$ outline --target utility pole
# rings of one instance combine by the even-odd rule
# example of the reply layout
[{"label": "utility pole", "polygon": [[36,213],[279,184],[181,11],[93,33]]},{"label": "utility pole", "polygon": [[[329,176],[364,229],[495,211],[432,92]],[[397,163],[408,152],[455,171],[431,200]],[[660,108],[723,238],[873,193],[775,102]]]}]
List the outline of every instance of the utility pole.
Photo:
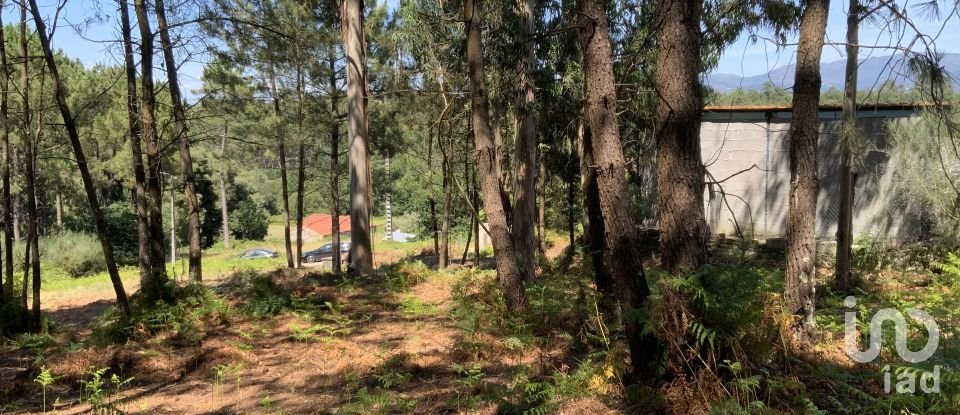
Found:
[{"label": "utility pole", "polygon": [[385,157],[385,169],[387,184],[387,188],[385,196],[385,205],[386,219],[385,224],[386,240],[391,241],[393,240],[392,236],[393,230],[392,215],[391,194],[389,186],[390,186],[390,157],[388,153]]}]

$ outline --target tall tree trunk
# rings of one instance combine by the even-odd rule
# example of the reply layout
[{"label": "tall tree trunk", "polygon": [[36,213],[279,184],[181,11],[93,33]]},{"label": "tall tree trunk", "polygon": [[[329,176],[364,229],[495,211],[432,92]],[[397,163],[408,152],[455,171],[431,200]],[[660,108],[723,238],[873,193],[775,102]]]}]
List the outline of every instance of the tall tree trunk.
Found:
[{"label": "tall tree trunk", "polygon": [[278,123],[278,129],[277,142],[281,181],[281,195],[283,212],[284,232],[284,240],[285,252],[287,260],[287,267],[292,269],[295,265],[294,262],[292,245],[290,233],[290,220],[289,193],[287,175],[286,150],[285,137],[282,126],[283,124],[279,94],[277,87],[274,64],[271,59],[269,66],[269,77],[271,92],[273,96],[274,113]]},{"label": "tall tree trunk", "polygon": [[546,196],[547,174],[543,157],[541,156],[539,162],[537,177],[536,195],[537,201],[537,225],[536,246],[540,255],[545,255],[547,239],[546,232]]},{"label": "tall tree trunk", "polygon": [[332,254],[332,269],[335,275],[341,273],[340,228],[340,203],[339,185],[340,181],[339,160],[340,125],[339,120],[339,95],[336,80],[336,56],[334,51],[328,53],[329,75],[329,80],[331,113],[334,117],[330,132],[330,205]]},{"label": "tall tree trunk", "polygon": [[479,189],[478,176],[479,170],[475,167],[473,180],[472,199],[473,216],[474,220],[473,224],[474,242],[473,246],[474,254],[473,266],[479,269],[480,263],[480,229],[481,227],[479,217]]},{"label": "tall tree trunk", "polygon": [[857,129],[857,81],[858,71],[860,0],[850,0],[847,21],[846,69],[843,107],[842,112],[843,123],[841,140],[840,193],[840,204],[836,238],[836,280],[838,288],[842,291],[850,291],[855,284],[854,277],[851,273],[851,268],[853,233],[852,226],[855,186],[854,179],[852,147],[858,136]]},{"label": "tall tree trunk", "polygon": [[605,4],[604,0],[577,0],[577,9],[580,28],[579,33],[585,78],[585,113],[590,129],[593,154],[597,178],[600,207],[604,225],[605,263],[612,275],[618,300],[625,309],[624,330],[629,342],[633,373],[638,379],[651,378],[656,374],[655,363],[659,354],[656,338],[651,334],[643,334],[643,323],[630,311],[644,309],[650,292],[646,280],[639,248],[636,226],[630,214],[625,162],[622,151],[616,109],[616,97],[611,49]]},{"label": "tall tree trunk", "polygon": [[134,193],[134,204],[137,217],[138,241],[138,261],[141,283],[150,279],[151,266],[148,214],[146,200],[146,175],[143,160],[143,153],[141,143],[141,126],[139,121],[140,111],[137,90],[137,76],[133,52],[131,27],[127,0],[119,0],[119,5],[121,21],[121,32],[123,41],[125,74],[127,86],[127,105],[129,136],[131,147],[135,186]]},{"label": "tall tree trunk", "polygon": [[55,193],[55,223],[58,233],[64,233],[63,216],[63,206],[62,193],[58,184]]},{"label": "tall tree trunk", "polygon": [[297,189],[296,210],[296,239],[297,243],[296,250],[296,267],[301,269],[302,263],[303,239],[304,202],[305,182],[305,168],[306,164],[305,149],[304,113],[305,93],[305,82],[302,65],[300,63],[300,57],[299,46],[297,46],[297,51],[296,55],[298,59],[297,70],[297,114],[298,132],[297,136],[298,152]]},{"label": "tall tree trunk", "polygon": [[[472,182],[471,181],[469,159],[469,151],[465,149],[463,160],[464,172],[465,194],[466,199],[467,197],[468,206],[474,202],[470,198],[471,191],[470,187]],[[471,210],[470,220],[467,229],[467,237],[462,257],[460,262],[460,266],[464,266],[468,257],[469,252],[473,235],[474,222],[478,219],[477,215],[473,215],[473,211]]]},{"label": "tall tree trunk", "polygon": [[[27,272],[24,278],[24,299],[26,299],[27,274],[32,275],[32,310],[30,322],[30,327],[35,331],[39,332],[41,315],[40,304],[40,290],[41,286],[38,236],[38,219],[36,197],[36,158],[34,148],[38,141],[41,131],[39,127],[42,125],[42,110],[38,112],[38,120],[36,134],[31,130],[33,117],[30,102],[29,55],[27,31],[27,5],[25,0],[21,0],[20,17],[20,66],[21,70],[20,87],[22,98],[22,137],[25,159],[25,192],[27,215],[27,248],[25,258]],[[42,103],[42,74],[41,77],[40,99],[37,101]]]},{"label": "tall tree trunk", "polygon": [[596,170],[591,166],[595,165],[593,154],[592,139],[588,125],[581,121],[578,131],[580,139],[580,158],[581,186],[583,193],[583,209],[584,247],[590,258],[597,291],[608,296],[612,296],[614,287],[613,278],[604,263],[605,241],[605,233],[602,214],[600,206],[600,198]]},{"label": "tall tree trunk", "polygon": [[141,75],[140,122],[142,139],[146,146],[146,191],[144,199],[148,218],[150,271],[148,280],[142,280],[140,290],[148,304],[159,300],[170,301],[172,297],[166,270],[164,248],[163,207],[161,174],[162,170],[162,161],[155,113],[156,103],[153,74],[154,36],[151,26],[147,9],[146,0],[134,0],[134,7],[140,34]]},{"label": "tall tree trunk", "polygon": [[520,87],[516,102],[517,136],[515,143],[515,152],[516,168],[514,189],[512,234],[520,275],[526,283],[532,282],[536,272],[537,237],[535,230],[537,210],[537,124],[533,106],[535,102],[534,74],[536,67],[535,43],[532,39],[535,35],[535,16],[536,0],[518,0],[518,6],[522,21],[522,35],[518,36],[522,42],[524,52],[520,67],[518,80]]},{"label": "tall tree trunk", "polygon": [[[452,157],[452,128],[449,128],[444,136],[439,137],[439,142],[442,158],[442,170],[443,174],[442,181],[443,202],[441,215],[440,246],[438,268],[442,269],[449,266],[449,245],[450,215],[452,199],[452,182],[453,178]],[[438,128],[442,130],[442,122]]]},{"label": "tall tree trunk", "polygon": [[363,23],[363,0],[341,0],[341,25],[347,64],[347,88],[350,180],[351,246],[350,250],[351,266],[358,274],[365,275],[372,271],[373,263],[373,256],[370,233],[370,212],[371,206],[369,152],[366,93],[366,41]]},{"label": "tall tree trunk", "polygon": [[46,31],[46,26],[41,16],[35,0],[29,2],[40,42],[53,85],[56,99],[73,151],[74,155],[88,201],[91,214],[104,255],[106,266],[117,297],[117,303],[121,318],[126,319],[129,315],[129,307],[126,294],[119,275],[112,247],[107,232],[106,224],[97,198],[96,191],[86,161],[76,125],[66,101],[65,93]]},{"label": "tall tree trunk", "polygon": [[177,215],[175,201],[175,194],[172,190],[170,193],[170,237],[169,235],[170,243],[170,261],[172,265],[177,261]]},{"label": "tall tree trunk", "polygon": [[[432,234],[434,249],[434,263],[439,265],[440,261],[439,226],[436,209],[436,201],[434,197],[433,167],[432,163],[433,147],[433,128],[429,128],[429,134],[427,156],[427,182],[429,183],[428,200],[430,219],[430,225]],[[438,136],[441,135],[439,124],[437,125]],[[438,142],[443,139],[438,137]]]},{"label": "tall tree trunk", "polygon": [[[13,239],[18,242],[22,241],[21,228],[21,195],[18,193],[12,196],[12,215]],[[14,176],[18,176],[22,173],[19,166],[20,156],[15,146],[13,152],[13,162]]]},{"label": "tall tree trunk", "polygon": [[[567,204],[566,208],[567,218],[568,243],[571,250],[575,248],[575,231],[576,221],[575,217],[576,195],[575,173],[569,171],[566,173],[567,189]],[[577,134],[569,134],[569,156],[568,169],[576,166],[577,148]]]},{"label": "tall tree trunk", "polygon": [[700,136],[700,112],[703,106],[701,88],[699,81],[701,40],[700,19],[702,0],[669,0],[661,3],[658,10],[657,59],[656,85],[659,98],[656,112],[658,188],[657,205],[659,217],[661,263],[665,270],[672,273],[699,268],[706,261],[707,253],[706,245],[708,232],[705,221],[703,196],[705,171],[701,158]]},{"label": "tall tree trunk", "polygon": [[219,196],[222,224],[222,237],[224,248],[230,249],[231,245],[231,241],[229,223],[229,213],[226,186],[227,184],[227,161],[225,153],[225,149],[226,145],[228,128],[226,123],[224,123],[221,137],[220,150],[219,192]]},{"label": "tall tree trunk", "polygon": [[489,117],[488,98],[481,40],[481,32],[480,17],[477,13],[475,0],[464,0],[464,15],[467,25],[467,61],[472,109],[472,122],[474,133],[478,173],[482,190],[483,203],[493,247],[497,273],[508,311],[519,312],[527,307],[527,300],[524,286],[506,217],[499,180],[496,174],[497,157]]},{"label": "tall tree trunk", "polygon": [[4,27],[2,20],[2,13],[0,13],[0,72],[0,123],[0,150],[2,150],[2,166],[0,166],[0,180],[2,180],[2,201],[3,245],[4,251],[2,257],[3,273],[5,277],[3,284],[3,298],[5,302],[12,301],[14,294],[14,286],[13,225],[11,195],[10,170],[12,155],[9,140],[10,125],[9,114],[9,83],[10,73],[7,61]]},{"label": "tall tree trunk", "polygon": [[174,138],[178,145],[181,164],[181,172],[186,209],[186,220],[189,249],[189,275],[191,280],[197,283],[202,282],[202,251],[200,229],[200,208],[197,194],[189,140],[187,129],[184,101],[180,88],[173,48],[166,18],[165,4],[163,0],[156,0],[155,5],[158,27],[166,69],[169,90],[173,112],[175,133]]},{"label": "tall tree trunk", "polygon": [[816,242],[815,237],[816,211],[819,183],[817,172],[817,150],[819,135],[819,123],[818,114],[821,84],[820,63],[830,0],[808,0],[801,21],[793,97],[793,118],[790,129],[790,161],[791,179],[789,208],[787,221],[786,284],[785,302],[786,309],[794,318],[789,324],[790,333],[796,342],[805,343],[812,341],[815,328],[815,280]]}]

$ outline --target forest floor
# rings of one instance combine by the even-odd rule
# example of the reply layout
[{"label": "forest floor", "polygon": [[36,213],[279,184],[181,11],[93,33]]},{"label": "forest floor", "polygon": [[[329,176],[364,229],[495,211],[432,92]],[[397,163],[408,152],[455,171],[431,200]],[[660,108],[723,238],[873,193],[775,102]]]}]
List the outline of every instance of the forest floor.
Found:
[{"label": "forest floor", "polygon": [[[503,410],[498,404],[477,399],[483,394],[508,389],[515,368],[543,365],[551,352],[537,348],[520,352],[489,354],[475,346],[476,339],[468,339],[451,314],[451,293],[458,278],[451,273],[424,272],[423,265],[405,265],[400,271],[405,280],[384,276],[362,281],[348,280],[308,268],[301,271],[279,270],[262,273],[243,271],[209,277],[203,282],[229,305],[185,323],[196,328],[170,327],[149,333],[137,333],[126,343],[90,346],[103,316],[112,305],[112,290],[82,290],[74,295],[54,296],[46,302],[49,317],[56,330],[55,339],[15,350],[8,346],[0,346],[0,377],[17,380],[4,386],[1,397],[21,396],[9,402],[0,402],[0,413],[44,413],[79,414],[88,412],[170,414],[458,413],[493,414]],[[609,410],[595,399],[570,401],[560,413],[603,413]],[[260,303],[245,308],[263,283],[263,274],[277,284],[278,292],[267,294]],[[46,390],[34,381],[40,365],[56,379]],[[286,296],[297,300],[272,311],[271,301]],[[551,247],[548,256],[557,257],[564,247]],[[498,338],[482,340],[499,344]]]},{"label": "forest floor", "polygon": [[[0,378],[7,380],[0,385],[0,414],[142,413],[147,414],[463,414],[786,413],[864,413],[887,407],[913,413],[955,413],[956,372],[960,353],[960,311],[956,307],[960,284],[960,258],[955,261],[957,272],[932,272],[898,263],[867,263],[869,258],[887,258],[886,252],[875,252],[857,262],[865,281],[858,296],[864,318],[869,309],[923,307],[941,323],[941,345],[934,363],[944,365],[944,396],[884,394],[882,364],[858,365],[843,354],[844,305],[827,283],[818,287],[817,318],[822,337],[815,348],[799,355],[785,352],[778,330],[777,297],[782,290],[781,259],[733,244],[716,249],[715,260],[740,265],[717,265],[704,274],[677,278],[648,269],[654,293],[651,316],[663,338],[666,369],[676,374],[654,388],[623,387],[628,360],[616,320],[604,315],[601,297],[591,289],[592,271],[558,239],[548,251],[538,279],[526,289],[531,308],[520,316],[505,311],[489,258],[478,268],[456,265],[441,271],[431,269],[429,252],[407,247],[384,255],[378,274],[368,278],[341,277],[313,267],[297,271],[271,265],[265,269],[237,269],[205,278],[206,290],[181,289],[179,304],[141,310],[132,329],[118,341],[111,320],[111,290],[103,289],[47,298],[50,334],[23,335],[0,346]],[[673,316],[692,317],[700,320],[675,329]],[[695,299],[679,303],[677,294]],[[829,281],[828,265],[820,279]]]}]

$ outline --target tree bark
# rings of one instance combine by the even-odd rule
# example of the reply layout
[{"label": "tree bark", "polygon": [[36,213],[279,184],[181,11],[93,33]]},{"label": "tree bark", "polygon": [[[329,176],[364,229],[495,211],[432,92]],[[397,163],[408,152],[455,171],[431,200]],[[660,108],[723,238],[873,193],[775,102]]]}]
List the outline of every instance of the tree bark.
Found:
[{"label": "tree bark", "polygon": [[[452,177],[453,173],[452,162],[452,132],[448,129],[446,135],[438,137],[442,158],[442,169],[443,173],[442,182],[443,201],[441,217],[440,236],[440,246],[438,268],[443,269],[449,267],[449,244],[450,214],[452,199]],[[442,129],[442,122],[437,129]]]},{"label": "tree bark", "polygon": [[143,154],[141,142],[141,126],[139,120],[140,109],[136,83],[137,76],[133,52],[133,46],[129,12],[127,0],[119,0],[119,4],[121,23],[121,32],[123,41],[125,73],[127,85],[127,103],[129,134],[131,147],[135,186],[134,193],[134,204],[137,216],[138,242],[138,264],[141,282],[149,280],[152,267],[151,263],[148,216],[146,200],[146,175],[143,160]]},{"label": "tree bark", "polygon": [[192,158],[187,130],[185,109],[177,72],[177,65],[173,52],[173,47],[166,19],[165,5],[163,0],[156,0],[155,5],[158,27],[166,69],[169,90],[173,112],[175,134],[174,139],[178,145],[181,164],[181,173],[186,209],[186,220],[189,249],[189,274],[191,281],[198,283],[202,282],[202,251],[200,229],[200,207],[196,191],[195,176],[192,163]]},{"label": "tree bark", "polygon": [[2,166],[0,166],[0,180],[2,180],[2,201],[3,245],[4,251],[2,257],[3,273],[4,277],[2,299],[6,302],[12,301],[14,293],[13,232],[10,173],[11,157],[9,115],[9,80],[10,74],[7,61],[4,26],[0,15],[0,71],[3,71],[0,75],[0,150],[2,150]]},{"label": "tree bark", "polygon": [[296,250],[296,264],[297,268],[302,268],[303,234],[304,204],[305,178],[305,168],[306,164],[305,149],[304,113],[305,93],[305,83],[302,66],[300,62],[300,58],[299,46],[297,46],[297,57],[298,61],[297,68],[297,101],[298,145],[297,197],[296,202],[296,239],[297,243]]},{"label": "tree bark", "polygon": [[273,97],[274,113],[278,123],[277,150],[280,169],[281,183],[281,194],[283,213],[284,231],[284,244],[288,268],[295,268],[292,245],[290,233],[290,220],[289,193],[287,175],[286,150],[285,137],[282,126],[283,122],[280,104],[279,92],[277,88],[275,69],[272,59],[269,63],[269,78],[271,90]]},{"label": "tree bark", "polygon": [[[30,102],[29,55],[27,31],[27,5],[25,0],[21,0],[20,20],[20,90],[22,98],[22,137],[25,159],[25,192],[27,216],[27,247],[25,257],[27,271],[24,277],[24,301],[26,301],[26,289],[28,281],[27,275],[31,275],[32,297],[32,309],[30,321],[30,326],[33,331],[39,332],[41,316],[40,303],[40,295],[41,283],[40,272],[38,220],[36,197],[36,158],[34,148],[37,143],[41,133],[42,117],[42,110],[38,112],[36,132],[31,131],[33,125]],[[42,102],[42,74],[41,77],[40,98],[37,102]]]},{"label": "tree bark", "polygon": [[475,147],[479,180],[482,190],[483,204],[488,223],[488,229],[492,241],[497,274],[504,294],[507,309],[512,312],[519,312],[528,307],[525,290],[510,232],[507,224],[506,213],[501,196],[500,182],[496,174],[497,157],[489,116],[488,97],[481,39],[480,17],[477,13],[475,0],[465,0],[463,5],[467,29],[467,47],[466,56],[468,68]]},{"label": "tree bark", "polygon": [[840,191],[840,203],[836,239],[836,280],[838,289],[843,292],[847,292],[852,289],[856,282],[851,272],[853,234],[852,226],[854,199],[855,195],[852,146],[857,138],[857,85],[858,69],[860,0],[850,0],[847,21],[847,33],[845,83],[842,113],[843,122],[841,142]]},{"label": "tree bark", "polygon": [[474,242],[473,246],[474,252],[473,266],[476,268],[480,268],[480,229],[481,227],[479,219],[479,194],[478,169],[475,168],[473,178],[472,200],[473,216],[474,220],[473,224]]},{"label": "tree bark", "polygon": [[227,161],[225,151],[228,127],[225,122],[223,127],[220,146],[220,160],[219,183],[219,196],[222,224],[222,237],[224,248],[230,249],[231,245],[229,222],[229,212],[226,188],[227,182]]},{"label": "tree bark", "polygon": [[47,34],[46,29],[35,0],[29,2],[46,63],[54,88],[56,101],[60,111],[73,151],[74,155],[88,201],[91,213],[105,259],[107,269],[117,297],[118,308],[122,319],[126,319],[129,315],[129,307],[126,294],[119,275],[112,247],[107,232],[106,224],[102,213],[91,176],[89,172],[77,128],[66,101],[65,93]]},{"label": "tree bark", "polygon": [[[439,265],[440,261],[439,226],[436,210],[436,203],[433,190],[434,185],[433,178],[433,167],[432,163],[433,147],[433,128],[429,128],[429,133],[427,153],[427,180],[429,188],[428,195],[428,201],[430,216],[430,224],[434,248],[434,263]],[[438,124],[438,136],[440,128]],[[438,141],[442,140],[438,137]]]},{"label": "tree bark", "polygon": [[[575,235],[576,217],[575,219],[576,196],[576,186],[575,181],[576,177],[575,173],[569,171],[565,174],[567,185],[567,204],[566,208],[567,218],[568,244],[571,250],[576,246]],[[575,166],[577,154],[577,134],[569,134],[569,162],[568,166]]]},{"label": "tree bark", "polygon": [[522,22],[522,46],[524,53],[520,64],[519,79],[520,89],[516,100],[517,136],[515,143],[515,153],[516,167],[514,189],[512,235],[517,257],[519,271],[523,280],[527,283],[531,283],[535,277],[537,248],[537,237],[535,226],[537,222],[537,122],[534,111],[535,97],[534,74],[536,67],[535,43],[531,40],[535,35],[535,0],[518,0],[518,7]]},{"label": "tree bark", "polygon": [[700,82],[701,18],[702,0],[669,0],[661,3],[658,12],[657,57],[656,87],[659,95],[656,112],[658,188],[657,199],[659,219],[661,264],[667,272],[675,273],[697,269],[706,262],[707,252],[706,245],[708,232],[705,220],[703,195],[705,170],[701,158],[700,135],[700,114],[703,104]]},{"label": "tree bark", "polygon": [[600,208],[604,223],[605,261],[612,275],[618,300],[625,309],[624,330],[629,342],[633,373],[638,379],[651,378],[656,374],[655,363],[659,354],[656,338],[650,334],[644,334],[642,329],[643,323],[630,311],[644,309],[650,292],[644,273],[635,224],[630,214],[625,162],[622,151],[617,117],[615,84],[607,15],[604,0],[577,0],[579,32],[585,79],[585,113],[590,129],[594,161],[592,168],[596,170]]},{"label": "tree bark", "polygon": [[147,10],[146,0],[134,0],[134,7],[140,33],[141,73],[140,122],[142,139],[146,146],[146,193],[144,199],[148,218],[149,238],[150,273],[148,280],[142,280],[140,290],[148,304],[159,300],[170,301],[172,296],[166,271],[164,248],[163,207],[161,175],[162,161],[155,114],[156,104],[153,74],[154,37]]},{"label": "tree bark", "polygon": [[363,0],[341,0],[341,26],[345,53],[347,60],[347,91],[350,179],[351,246],[350,250],[351,268],[362,276],[371,273],[373,266],[373,256],[370,233],[370,215],[371,203],[370,184],[369,145],[366,94],[366,41],[363,23]]},{"label": "tree bark", "polygon": [[336,80],[336,57],[335,52],[331,51],[328,56],[329,71],[330,107],[334,119],[331,126],[330,135],[330,203],[331,229],[331,240],[333,248],[331,262],[333,273],[339,275],[342,271],[341,265],[340,234],[340,220],[339,213],[340,207],[339,180],[339,143],[340,139],[339,120],[339,95]]},{"label": "tree bark", "polygon": [[604,262],[605,242],[603,218],[600,206],[600,198],[593,154],[592,139],[588,125],[581,120],[578,132],[580,139],[580,156],[581,186],[583,193],[583,209],[584,247],[590,258],[597,291],[611,297],[614,293],[614,285],[612,277]]},{"label": "tree bark", "polygon": [[536,196],[538,201],[537,212],[537,223],[536,245],[538,252],[541,256],[545,255],[547,242],[546,229],[546,196],[547,174],[543,157],[541,156],[539,162],[537,177]]},{"label": "tree bark", "polygon": [[793,316],[793,321],[788,322],[791,337],[802,345],[812,341],[815,328],[815,280],[816,242],[815,237],[816,211],[819,183],[817,172],[817,148],[819,136],[819,123],[818,114],[821,84],[820,63],[830,0],[808,0],[802,16],[793,95],[793,118],[790,129],[790,162],[791,176],[790,199],[787,223],[786,281],[785,310]]}]

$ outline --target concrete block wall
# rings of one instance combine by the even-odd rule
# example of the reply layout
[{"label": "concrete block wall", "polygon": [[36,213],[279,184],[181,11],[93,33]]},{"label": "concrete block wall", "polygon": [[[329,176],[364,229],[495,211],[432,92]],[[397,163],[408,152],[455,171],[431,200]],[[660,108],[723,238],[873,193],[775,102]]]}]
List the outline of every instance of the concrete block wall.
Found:
[{"label": "concrete block wall", "polygon": [[[708,173],[704,200],[707,219],[713,233],[737,236],[737,227],[746,237],[761,238],[785,236],[789,198],[790,176],[789,143],[790,111],[721,111],[707,112],[701,125],[701,141],[702,157]],[[916,111],[904,110],[861,111],[858,123],[868,143],[864,159],[858,164],[854,216],[854,235],[870,234],[883,239],[900,240],[914,240],[920,237],[919,208],[896,198],[896,168],[898,160],[909,155],[900,154],[887,134],[887,122],[910,122],[920,115]],[[839,183],[841,122],[839,109],[821,111],[818,163],[821,190],[818,201],[816,232],[819,239],[830,240],[835,238],[839,209]]]}]

